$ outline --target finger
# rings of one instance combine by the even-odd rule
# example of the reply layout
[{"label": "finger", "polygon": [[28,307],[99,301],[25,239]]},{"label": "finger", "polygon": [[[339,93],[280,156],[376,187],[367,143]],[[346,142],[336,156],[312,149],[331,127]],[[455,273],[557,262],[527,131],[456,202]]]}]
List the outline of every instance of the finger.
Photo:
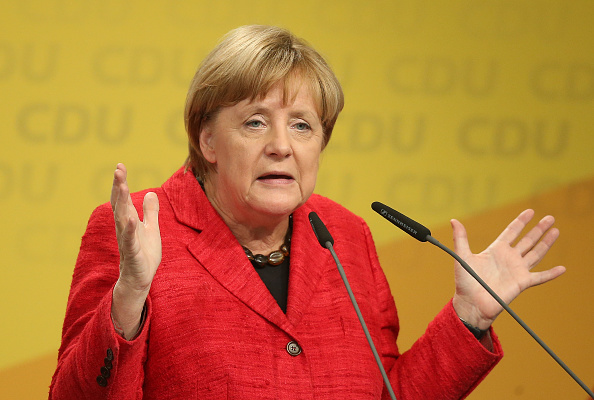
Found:
[{"label": "finger", "polygon": [[450,222],[452,227],[453,233],[454,250],[460,256],[469,254],[471,253],[465,228],[462,223],[455,219],[452,219]]},{"label": "finger", "polygon": [[534,247],[534,246],[549,229],[553,226],[554,222],[554,217],[550,216],[546,216],[540,220],[538,224],[533,228],[523,237],[520,240],[515,247],[517,251],[524,255]]},{"label": "finger", "polygon": [[114,176],[112,188],[111,193],[110,201],[113,211],[115,211],[115,207],[116,203],[119,193],[119,187],[121,183],[126,181],[127,171],[123,163],[118,163],[114,172]]},{"label": "finger", "polygon": [[128,218],[122,231],[120,235],[120,253],[123,258],[133,255],[135,253],[136,237],[136,229],[138,224],[138,220],[134,218]]},{"label": "finger", "polygon": [[502,241],[505,243],[512,244],[520,235],[522,231],[533,217],[535,212],[529,208],[518,215],[502,232],[496,240]]},{"label": "finger", "polygon": [[132,203],[130,195],[128,186],[126,180],[125,182],[120,183],[118,189],[118,195],[115,206],[114,211],[114,218],[116,225],[116,232],[120,232],[124,230],[130,218],[138,218],[136,211]]},{"label": "finger", "polygon": [[559,229],[553,228],[547,232],[543,239],[526,254],[524,258],[528,264],[530,269],[532,268],[540,262],[555,242],[559,236]]},{"label": "finger", "polygon": [[150,192],[145,195],[143,202],[143,206],[144,222],[145,226],[153,228],[159,230],[158,220],[159,206],[159,201],[157,196],[155,192]]},{"label": "finger", "polygon": [[531,279],[529,287],[531,287],[546,283],[556,278],[565,273],[566,269],[564,266],[557,266],[545,271],[531,273]]}]

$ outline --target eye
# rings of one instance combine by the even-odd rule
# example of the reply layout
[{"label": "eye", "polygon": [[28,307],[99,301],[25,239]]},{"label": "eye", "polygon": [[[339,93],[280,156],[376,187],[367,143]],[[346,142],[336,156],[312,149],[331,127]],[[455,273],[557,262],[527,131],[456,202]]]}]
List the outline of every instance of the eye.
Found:
[{"label": "eye", "polygon": [[303,131],[310,130],[310,125],[304,122],[296,122],[298,123],[294,124],[294,128],[300,131]]},{"label": "eye", "polygon": [[260,128],[263,126],[263,122],[259,120],[257,120],[253,119],[255,120],[250,120],[245,123],[246,126],[250,128]]}]

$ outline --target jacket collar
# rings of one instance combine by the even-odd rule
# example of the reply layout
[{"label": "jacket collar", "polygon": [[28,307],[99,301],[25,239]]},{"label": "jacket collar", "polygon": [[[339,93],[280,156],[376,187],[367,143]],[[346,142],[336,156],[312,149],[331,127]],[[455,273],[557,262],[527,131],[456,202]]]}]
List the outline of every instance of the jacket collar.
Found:
[{"label": "jacket collar", "polygon": [[252,310],[291,335],[295,336],[295,328],[306,313],[316,291],[324,270],[329,265],[329,253],[319,246],[309,223],[308,214],[311,210],[307,202],[293,213],[293,229],[291,243],[290,268],[287,313],[284,314],[247,258],[241,246],[211,204],[191,171],[184,172],[182,167],[162,186],[174,211],[175,218],[181,223],[198,231],[196,239],[188,245],[189,251],[220,284]]}]

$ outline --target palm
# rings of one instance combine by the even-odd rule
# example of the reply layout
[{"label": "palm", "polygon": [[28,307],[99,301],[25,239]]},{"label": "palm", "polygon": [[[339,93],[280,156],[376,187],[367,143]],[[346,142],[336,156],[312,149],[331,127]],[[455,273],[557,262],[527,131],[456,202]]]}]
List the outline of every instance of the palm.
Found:
[{"label": "palm", "polygon": [[158,220],[158,212],[159,206],[157,196],[153,193],[148,193],[143,201],[144,221],[140,221],[138,214],[131,200],[126,179],[127,174],[125,168],[122,164],[118,164],[118,168],[114,175],[114,183],[112,191],[111,201],[116,228],[116,233],[120,255],[120,277],[131,289],[145,290],[149,288],[161,260],[161,241]]},{"label": "palm", "polygon": [[[559,231],[555,228],[551,229],[555,219],[550,216],[545,217],[525,235],[520,238],[522,231],[535,214],[532,210],[527,210],[518,215],[489,247],[479,254],[473,254],[470,250],[465,229],[460,222],[452,220],[455,250],[499,296],[508,304],[527,288],[544,283],[557,277],[564,272],[565,268],[560,266],[541,272],[531,272],[531,269],[541,261],[558,237]],[[488,327],[502,310],[501,306],[456,262],[456,294],[454,300],[454,306],[459,316],[482,328]]]}]

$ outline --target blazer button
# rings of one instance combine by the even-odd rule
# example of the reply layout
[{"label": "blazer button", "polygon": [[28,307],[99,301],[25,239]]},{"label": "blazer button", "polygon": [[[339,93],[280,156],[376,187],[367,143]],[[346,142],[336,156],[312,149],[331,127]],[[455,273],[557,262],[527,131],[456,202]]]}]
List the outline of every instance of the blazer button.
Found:
[{"label": "blazer button", "polygon": [[113,364],[111,360],[110,360],[106,357],[104,360],[104,364],[107,369],[111,370],[113,368]]},{"label": "blazer button", "polygon": [[100,368],[100,372],[103,377],[108,378],[110,377],[110,370],[106,367],[104,366]]},{"label": "blazer button", "polygon": [[111,361],[115,358],[114,357],[113,352],[111,348],[108,348],[107,351],[107,359]]},{"label": "blazer button", "polygon": [[100,387],[106,387],[107,385],[107,380],[104,376],[100,375],[98,376],[97,376],[96,380]]},{"label": "blazer button", "polygon": [[287,345],[286,348],[287,352],[292,356],[298,356],[300,353],[301,355],[302,350],[298,343],[294,341],[290,341]]}]

